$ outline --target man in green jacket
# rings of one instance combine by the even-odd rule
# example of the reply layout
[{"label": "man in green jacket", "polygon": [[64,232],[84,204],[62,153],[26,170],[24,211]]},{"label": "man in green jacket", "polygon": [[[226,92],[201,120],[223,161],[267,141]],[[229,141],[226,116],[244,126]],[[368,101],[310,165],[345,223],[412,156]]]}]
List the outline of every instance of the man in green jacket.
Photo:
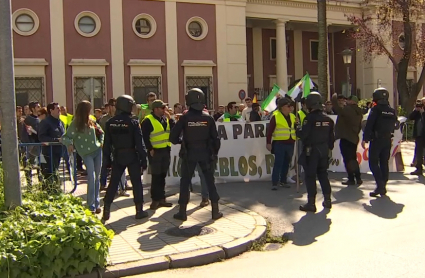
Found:
[{"label": "man in green jacket", "polygon": [[362,110],[357,106],[358,98],[353,95],[347,98],[346,105],[340,105],[337,94],[332,95],[332,105],[334,110],[338,116],[335,128],[335,140],[340,139],[340,149],[348,176],[348,180],[341,183],[344,185],[361,185],[362,183],[359,165],[357,159],[357,148],[359,140],[359,135],[361,128],[361,124],[363,116]]}]

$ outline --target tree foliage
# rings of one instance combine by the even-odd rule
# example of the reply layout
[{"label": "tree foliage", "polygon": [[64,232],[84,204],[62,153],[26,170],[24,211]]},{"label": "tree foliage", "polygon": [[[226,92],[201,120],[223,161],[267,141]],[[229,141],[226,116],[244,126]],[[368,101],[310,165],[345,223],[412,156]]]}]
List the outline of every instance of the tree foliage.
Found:
[{"label": "tree foliage", "polygon": [[[397,79],[397,90],[400,96],[402,108],[410,111],[424,83],[425,77],[425,35],[420,20],[425,10],[425,2],[421,0],[376,0],[374,1],[366,0],[364,12],[360,16],[356,15],[346,15],[348,20],[356,26],[350,35],[359,42],[359,46],[363,49],[363,53],[365,61],[369,61],[376,56],[387,56],[393,65]],[[424,67],[418,76],[417,81],[412,84],[408,82],[407,77],[409,66],[418,66]],[[400,51],[396,50],[400,44],[405,47],[399,48]]]}]

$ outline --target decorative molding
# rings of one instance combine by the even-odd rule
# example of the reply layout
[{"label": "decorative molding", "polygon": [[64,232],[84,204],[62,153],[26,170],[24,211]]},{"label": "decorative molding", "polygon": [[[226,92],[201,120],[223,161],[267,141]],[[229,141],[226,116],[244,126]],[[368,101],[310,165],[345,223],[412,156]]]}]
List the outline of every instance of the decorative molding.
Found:
[{"label": "decorative molding", "polygon": [[[189,37],[194,40],[199,41],[205,39],[208,33],[208,25],[206,21],[202,18],[198,16],[194,16],[187,21],[186,26],[186,32]],[[191,34],[190,35],[189,26],[192,22],[196,22],[196,23],[200,24],[202,31],[201,35],[198,37],[196,37]]]},{"label": "decorative molding", "polygon": [[[30,36],[37,32],[39,28],[40,24],[39,18],[35,12],[29,9],[25,8],[23,8],[16,10],[12,15],[12,27],[14,31],[18,34],[22,36]],[[28,31],[21,31],[16,24],[16,21],[20,15],[26,15],[32,18],[34,25],[32,29]]]},{"label": "decorative molding", "polygon": [[71,59],[70,63],[67,65],[74,66],[107,66],[110,64],[105,60],[107,59]]},{"label": "decorative molding", "polygon": [[[251,4],[268,5],[281,6],[298,8],[317,9],[317,5],[316,1],[314,2],[287,1],[271,0],[247,0],[247,4]],[[339,5],[333,5],[329,3],[327,5],[327,11],[332,11],[348,13],[357,13],[362,11],[362,5],[359,1],[359,4],[355,4],[347,5],[347,2],[343,7],[342,3]]]},{"label": "decorative molding", "polygon": [[14,58],[14,65],[17,66],[47,66],[49,63],[43,58]]},{"label": "decorative molding", "polygon": [[[144,13],[137,15],[133,20],[132,25],[133,31],[138,37],[146,39],[152,37],[156,32],[157,28],[157,24],[155,20],[151,15]],[[147,34],[141,34],[137,31],[136,26],[137,21],[141,19],[145,19],[149,22],[151,29],[149,33]]]},{"label": "decorative molding", "polygon": [[[74,21],[74,27],[75,29],[81,36],[89,38],[92,37],[96,36],[100,31],[101,27],[101,21],[98,15],[93,12],[89,11],[82,11],[84,12],[80,12],[76,17]],[[80,19],[84,17],[88,17],[92,18],[95,23],[95,29],[90,33],[86,33],[81,30],[79,24]]]},{"label": "decorative molding", "polygon": [[181,66],[188,67],[213,67],[217,65],[211,60],[184,60]]},{"label": "decorative molding", "polygon": [[129,66],[165,66],[165,63],[161,61],[163,60],[157,59],[130,59],[128,63],[126,64]]}]

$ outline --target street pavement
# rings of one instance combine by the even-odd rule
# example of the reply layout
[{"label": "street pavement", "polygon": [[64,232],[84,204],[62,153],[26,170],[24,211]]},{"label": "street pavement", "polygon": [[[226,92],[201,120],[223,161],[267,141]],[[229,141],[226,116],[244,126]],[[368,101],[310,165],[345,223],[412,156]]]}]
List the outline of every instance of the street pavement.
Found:
[{"label": "street pavement", "polygon": [[[375,186],[372,175],[363,175],[365,183],[360,188],[343,186],[340,182],[344,175],[340,173],[330,173],[333,195],[333,209],[329,212],[323,210],[321,205],[322,197],[319,189],[317,204],[318,210],[316,214],[300,212],[298,206],[306,202],[305,194],[297,193],[294,188],[288,189],[281,188],[276,192],[270,190],[270,184],[261,182],[225,184],[218,185],[219,192],[223,199],[256,212],[270,221],[272,225],[272,233],[277,236],[284,235],[290,239],[287,244],[276,251],[248,252],[236,258],[209,265],[187,269],[180,269],[135,276],[152,278],[163,277],[334,277],[425,277],[425,242],[424,238],[425,224],[424,210],[425,206],[425,178],[401,173],[391,173],[388,185],[388,197],[370,198],[369,193]],[[414,146],[412,143],[404,143],[402,147],[404,164],[411,164]],[[405,167],[405,173],[413,171],[413,167]]]}]

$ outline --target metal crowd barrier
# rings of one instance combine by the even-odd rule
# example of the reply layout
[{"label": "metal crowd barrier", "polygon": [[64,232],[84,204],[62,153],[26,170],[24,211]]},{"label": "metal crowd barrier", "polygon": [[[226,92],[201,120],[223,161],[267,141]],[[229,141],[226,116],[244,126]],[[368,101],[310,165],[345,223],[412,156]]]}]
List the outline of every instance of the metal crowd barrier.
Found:
[{"label": "metal crowd barrier", "polygon": [[[38,177],[38,182],[42,183],[44,179],[43,174],[43,167],[50,165],[49,169],[53,169],[54,163],[52,158],[53,148],[55,146],[62,146],[62,151],[59,163],[58,168],[56,169],[59,181],[63,188],[63,192],[73,194],[77,188],[76,152],[69,154],[66,146],[61,143],[55,142],[44,142],[42,143],[19,143],[18,146],[21,165],[23,166],[24,177],[25,183],[27,187],[34,183],[33,178],[35,169]],[[42,149],[49,146],[48,155],[43,154]]]}]

